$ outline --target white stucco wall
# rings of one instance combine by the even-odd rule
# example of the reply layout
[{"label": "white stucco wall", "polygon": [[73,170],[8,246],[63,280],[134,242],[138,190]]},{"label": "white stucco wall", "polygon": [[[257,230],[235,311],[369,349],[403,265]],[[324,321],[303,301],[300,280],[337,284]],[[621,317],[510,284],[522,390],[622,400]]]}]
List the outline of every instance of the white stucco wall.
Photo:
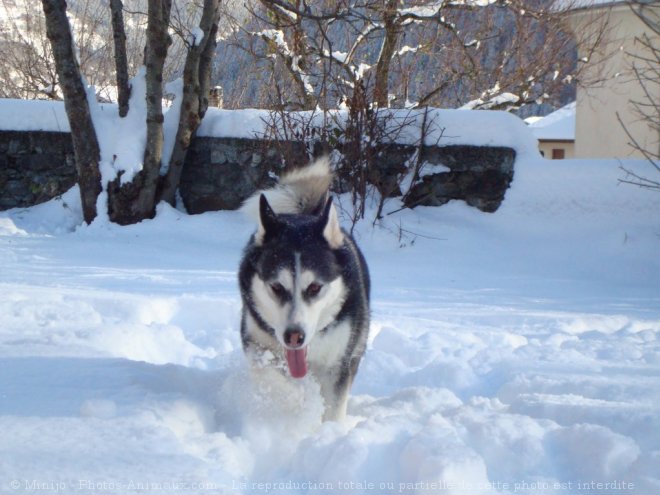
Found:
[{"label": "white stucco wall", "polygon": [[[608,27],[605,44],[601,48],[603,53],[593,54],[588,62],[588,71],[584,79],[601,80],[600,84],[588,89],[578,88],[577,97],[575,156],[581,158],[643,157],[630,144],[630,140],[617,116],[618,115],[628,130],[645,149],[658,150],[660,139],[658,131],[635,114],[630,101],[643,101],[646,97],[632,70],[633,64],[640,64],[633,54],[640,54],[640,44],[634,40],[646,33],[653,38],[655,43],[660,43],[657,36],[634,14],[626,4],[619,3],[605,7],[580,10],[570,13],[572,27],[577,35],[596,31],[603,20],[603,15],[608,16]],[[660,84],[653,84],[654,92],[660,91]],[[588,56],[582,50],[578,56],[583,57]],[[658,101],[660,95],[655,93],[654,98]]]},{"label": "white stucco wall", "polygon": [[564,151],[564,159],[575,158],[575,145],[573,142],[555,141],[547,141],[539,140],[539,149],[543,155],[547,159],[553,159],[553,150],[558,149]]}]

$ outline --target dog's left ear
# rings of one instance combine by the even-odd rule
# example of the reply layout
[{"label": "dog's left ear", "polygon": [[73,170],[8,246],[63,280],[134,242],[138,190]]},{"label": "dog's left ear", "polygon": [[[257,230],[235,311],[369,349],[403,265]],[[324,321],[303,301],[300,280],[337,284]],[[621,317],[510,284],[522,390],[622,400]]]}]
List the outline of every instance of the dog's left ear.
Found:
[{"label": "dog's left ear", "polygon": [[322,234],[332,249],[337,249],[342,246],[345,238],[340,226],[337,213],[331,197],[327,201],[319,220],[322,230]]},{"label": "dog's left ear", "polygon": [[265,195],[261,193],[259,204],[259,220],[260,220],[257,232],[255,236],[255,244],[258,246],[262,245],[266,235],[274,233],[277,229],[279,225],[276,213],[272,209],[267,200]]}]

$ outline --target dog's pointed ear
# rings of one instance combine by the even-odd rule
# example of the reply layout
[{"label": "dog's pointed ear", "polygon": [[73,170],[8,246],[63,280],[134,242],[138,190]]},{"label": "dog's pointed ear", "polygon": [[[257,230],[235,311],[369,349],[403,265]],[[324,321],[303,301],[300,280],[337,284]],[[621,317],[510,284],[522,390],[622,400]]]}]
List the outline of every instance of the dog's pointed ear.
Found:
[{"label": "dog's pointed ear", "polygon": [[259,245],[263,244],[264,239],[267,234],[272,234],[278,229],[279,223],[277,216],[269,204],[264,194],[261,194],[259,202],[259,220],[260,220],[257,232],[255,236],[255,244]]},{"label": "dog's pointed ear", "polygon": [[332,249],[337,249],[341,247],[344,241],[344,234],[340,226],[336,209],[331,198],[329,198],[321,214],[319,222],[322,229],[322,235]]}]

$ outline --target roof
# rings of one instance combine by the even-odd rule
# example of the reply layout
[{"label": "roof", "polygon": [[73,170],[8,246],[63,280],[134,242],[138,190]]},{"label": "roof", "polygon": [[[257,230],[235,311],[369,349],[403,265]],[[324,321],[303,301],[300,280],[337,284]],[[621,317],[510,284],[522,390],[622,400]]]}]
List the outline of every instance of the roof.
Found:
[{"label": "roof", "polygon": [[573,102],[540,119],[528,119],[525,121],[529,123],[529,128],[538,140],[549,141],[575,141],[575,126],[576,104],[577,103]]}]

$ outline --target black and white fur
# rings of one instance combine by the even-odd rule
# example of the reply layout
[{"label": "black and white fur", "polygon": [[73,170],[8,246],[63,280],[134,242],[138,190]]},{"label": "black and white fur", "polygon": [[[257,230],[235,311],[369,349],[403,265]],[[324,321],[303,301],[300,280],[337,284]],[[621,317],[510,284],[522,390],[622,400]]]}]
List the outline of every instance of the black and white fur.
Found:
[{"label": "black and white fur", "polygon": [[243,306],[242,310],[241,333],[244,350],[254,368],[262,367],[265,362],[279,364],[287,376],[299,378],[309,373],[318,381],[325,404],[324,420],[341,420],[345,417],[348,394],[366,346],[369,327],[369,304],[370,280],[365,259],[350,235],[340,227],[336,211],[328,192],[332,177],[327,159],[321,159],[282,178],[275,188],[259,192],[245,202],[243,209],[258,219],[258,229],[246,246],[239,271],[239,281]]}]

